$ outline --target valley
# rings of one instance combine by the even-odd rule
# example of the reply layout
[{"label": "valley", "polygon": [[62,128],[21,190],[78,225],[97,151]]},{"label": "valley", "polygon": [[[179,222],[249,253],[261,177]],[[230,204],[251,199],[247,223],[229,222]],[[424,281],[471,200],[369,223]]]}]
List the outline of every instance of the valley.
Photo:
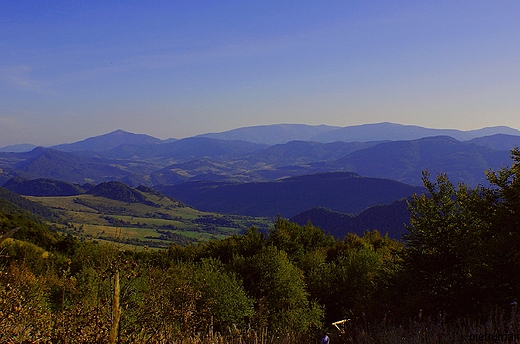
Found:
[{"label": "valley", "polygon": [[50,208],[60,215],[58,221],[51,223],[63,232],[72,234],[81,238],[115,242],[137,246],[144,246],[160,248],[166,248],[172,243],[185,245],[191,243],[225,238],[232,235],[242,233],[251,226],[255,226],[261,230],[266,230],[272,219],[234,215],[228,215],[199,211],[193,208],[174,202],[166,197],[143,192],[146,201],[138,203],[133,203],[85,194],[74,196],[40,197],[28,196],[29,200]]},{"label": "valley", "polygon": [[166,248],[170,242],[183,244],[220,238],[244,232],[250,225],[266,232],[276,215],[294,219],[302,225],[310,221],[318,224],[326,232],[340,239],[349,233],[361,235],[367,230],[377,229],[399,240],[408,221],[406,199],[424,192],[422,172],[428,169],[433,175],[444,173],[455,183],[464,183],[469,186],[488,185],[484,171],[499,169],[510,162],[510,149],[520,145],[520,131],[506,127],[493,127],[470,131],[434,129],[388,123],[379,123],[341,128],[324,126],[290,125],[276,125],[240,128],[225,133],[214,133],[181,139],[162,140],[143,134],[135,134],[119,130],[73,143],[44,148],[38,147],[25,152],[0,150],[0,184],[9,190],[58,211],[61,229],[84,237],[108,240],[116,240]]}]

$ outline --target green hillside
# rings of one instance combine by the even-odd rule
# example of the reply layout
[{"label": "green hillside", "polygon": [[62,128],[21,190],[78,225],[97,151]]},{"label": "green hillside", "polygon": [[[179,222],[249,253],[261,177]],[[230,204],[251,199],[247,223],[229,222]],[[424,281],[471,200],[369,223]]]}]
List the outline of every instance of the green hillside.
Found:
[{"label": "green hillside", "polygon": [[[27,197],[32,201],[61,212],[63,216],[54,224],[64,232],[88,239],[99,239],[143,246],[166,247],[172,243],[185,244],[213,239],[218,239],[241,233],[253,225],[265,230],[269,224],[267,219],[202,212],[186,206],[182,203],[171,199],[151,189],[143,188],[144,192],[130,187],[114,188],[115,183],[112,183],[112,190],[127,190],[128,194],[117,192],[110,195],[98,196],[91,194],[61,197]],[[107,183],[98,189],[107,192]]]}]

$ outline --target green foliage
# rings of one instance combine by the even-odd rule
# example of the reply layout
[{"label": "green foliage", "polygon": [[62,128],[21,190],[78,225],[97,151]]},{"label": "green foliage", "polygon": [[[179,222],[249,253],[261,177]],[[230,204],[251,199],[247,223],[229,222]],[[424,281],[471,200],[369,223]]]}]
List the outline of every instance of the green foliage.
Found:
[{"label": "green foliage", "polygon": [[0,213],[22,214],[26,217],[34,219],[37,217],[40,217],[46,219],[55,219],[59,216],[55,212],[46,207],[39,204],[31,201],[0,186]]},{"label": "green foliage", "polygon": [[274,229],[270,233],[267,242],[269,245],[273,245],[287,253],[291,259],[297,263],[301,261],[306,254],[320,248],[327,248],[333,245],[334,241],[335,241],[333,237],[325,234],[322,230],[309,224],[304,226],[300,226],[285,219],[278,217],[274,225]]},{"label": "green foliage", "polygon": [[344,240],[335,242],[334,246],[328,250],[327,255],[316,259],[316,263],[307,271],[307,285],[312,296],[325,306],[327,322],[331,322],[363,313],[380,317],[386,310],[382,309],[385,292],[389,277],[394,275],[396,253],[402,249],[402,244],[385,236],[381,237],[378,231],[368,232],[362,237],[352,234],[348,235]]},{"label": "green foliage", "polygon": [[491,186],[486,188],[482,186],[471,189],[461,183],[457,189],[444,174],[438,176],[436,182],[430,182],[428,173],[424,173],[423,181],[428,190],[428,195],[416,196],[410,205],[411,217],[410,233],[406,236],[407,246],[403,253],[404,284],[407,284],[409,305],[411,309],[422,308],[429,312],[445,310],[455,315],[474,314],[493,308],[497,304],[504,306],[515,300],[520,293],[520,260],[516,251],[520,244],[520,166],[520,152],[516,149],[512,151],[513,165],[509,168],[505,167],[497,172],[489,171],[487,176]]},{"label": "green foliage", "polygon": [[490,275],[487,281],[504,302],[508,300],[516,300],[520,292],[520,256],[517,251],[520,246],[520,152],[518,147],[511,152],[513,163],[509,169],[505,167],[497,172],[489,171],[487,175],[492,187],[486,194],[487,211],[481,211],[489,225],[484,237],[486,244],[484,252],[485,256],[489,261],[490,269]]},{"label": "green foliage", "polygon": [[253,300],[248,297],[240,281],[235,274],[226,271],[224,267],[220,261],[212,259],[205,259],[194,268],[192,277],[195,285],[201,292],[201,301],[206,304],[209,309],[209,314],[204,318],[213,317],[216,329],[223,330],[233,325],[243,329],[248,319],[254,315]]},{"label": "green foliage", "polygon": [[103,197],[115,200],[131,203],[141,203],[146,201],[146,197],[140,192],[134,189],[121,182],[117,181],[111,181],[109,182],[104,182],[91,189],[88,193],[99,197]]},{"label": "green foliage", "polygon": [[275,332],[300,331],[306,331],[321,324],[323,312],[318,305],[313,302],[309,302],[303,272],[291,263],[286,253],[273,246],[269,246],[247,261],[247,268],[246,283],[257,301],[258,316],[260,321],[264,318]]}]

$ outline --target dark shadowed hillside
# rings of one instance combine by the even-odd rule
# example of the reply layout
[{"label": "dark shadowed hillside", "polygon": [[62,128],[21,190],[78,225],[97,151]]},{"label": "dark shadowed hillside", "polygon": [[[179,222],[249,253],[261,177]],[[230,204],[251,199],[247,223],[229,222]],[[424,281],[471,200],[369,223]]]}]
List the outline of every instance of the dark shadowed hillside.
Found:
[{"label": "dark shadowed hillside", "polygon": [[104,197],[110,199],[131,203],[141,203],[146,201],[146,197],[142,193],[131,187],[130,187],[123,183],[118,181],[111,181],[107,182],[103,182],[92,189],[87,193],[100,197]]},{"label": "dark shadowed hillside", "polygon": [[308,209],[319,206],[346,213],[358,213],[373,205],[390,203],[396,200],[422,191],[421,187],[412,186],[391,180],[374,178],[368,178],[352,173],[325,173],[287,178],[273,182],[232,184],[226,183],[196,182],[190,182],[178,185],[158,187],[160,191],[169,196],[191,205],[200,210],[256,216],[275,216],[279,214],[284,217],[290,217]]},{"label": "dark shadowed hillside", "polygon": [[67,181],[74,183],[97,182],[122,178],[131,174],[130,172],[121,169],[113,166],[107,162],[97,160],[51,149],[41,148],[37,148],[31,152],[19,154],[23,157],[27,159],[16,164],[14,168],[19,174],[28,179],[47,178]]},{"label": "dark shadowed hillside", "polygon": [[443,136],[425,138],[417,140],[387,142],[362,150],[354,152],[331,164],[330,169],[334,166],[355,172],[366,176],[392,179],[414,185],[422,185],[421,176],[421,171],[427,169],[434,175],[438,173],[446,173],[453,182],[464,182],[469,185],[486,184],[484,171],[493,168],[497,169],[510,160],[510,151],[499,151],[483,146],[479,146],[458,141],[450,137]]},{"label": "dark shadowed hillside", "polygon": [[410,215],[406,200],[399,200],[390,204],[378,205],[366,209],[356,216],[335,211],[321,207],[317,207],[298,214],[289,220],[304,226],[310,221],[313,225],[334,236],[339,239],[343,238],[349,233],[353,233],[362,236],[368,230],[378,230],[382,235],[387,234],[392,238],[400,240],[406,231],[405,225],[409,225]]},{"label": "dark shadowed hillside", "polygon": [[520,147],[520,136],[515,135],[498,134],[476,138],[466,142],[481,146],[485,146],[493,149],[509,151],[515,147]]},{"label": "dark shadowed hillside", "polygon": [[35,196],[71,196],[84,193],[87,191],[82,186],[62,181],[51,179],[42,178],[29,180],[20,177],[16,177],[11,179],[4,184],[5,188],[20,195]]},{"label": "dark shadowed hillside", "polygon": [[55,220],[59,217],[56,212],[38,203],[33,202],[13,192],[2,187],[0,187],[0,211],[10,213],[14,212],[18,212],[18,209],[22,209],[36,216],[51,220]]}]

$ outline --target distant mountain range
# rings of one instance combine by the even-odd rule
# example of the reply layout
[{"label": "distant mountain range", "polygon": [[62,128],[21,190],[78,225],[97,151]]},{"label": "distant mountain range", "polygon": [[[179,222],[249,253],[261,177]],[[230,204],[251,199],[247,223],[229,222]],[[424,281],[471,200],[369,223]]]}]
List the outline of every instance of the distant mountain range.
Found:
[{"label": "distant mountain range", "polygon": [[[19,194],[37,196],[62,196],[94,192],[109,198],[112,194],[120,200],[139,200],[135,187],[151,187],[171,197],[202,210],[249,215],[294,217],[295,221],[304,222],[308,220],[337,236],[342,235],[341,227],[354,231],[363,231],[372,227],[398,235],[406,221],[405,203],[396,201],[422,191],[421,171],[428,169],[433,177],[438,173],[446,173],[453,183],[463,182],[471,186],[486,184],[485,171],[511,164],[510,149],[520,145],[520,131],[506,127],[495,127],[469,131],[434,129],[388,123],[344,127],[296,125],[276,125],[241,128],[226,132],[208,134],[177,140],[161,140],[147,135],[130,133],[119,130],[73,143],[59,145],[48,148],[39,147],[23,152],[0,152],[0,184]],[[133,192],[122,185],[134,187]]]},{"label": "distant mountain range", "polygon": [[300,124],[277,124],[273,125],[267,125],[239,128],[219,133],[210,133],[198,135],[198,137],[206,137],[223,140],[239,140],[270,145],[281,144],[296,140],[303,141],[313,141],[315,137],[321,134],[325,134],[331,132],[340,128],[341,127],[322,125],[315,126]]},{"label": "distant mountain range", "polygon": [[27,152],[32,150],[37,147],[37,146],[30,144],[18,144],[14,145],[10,145],[3,147],[0,148],[0,152]]},{"label": "distant mountain range", "polygon": [[229,140],[240,140],[273,145],[286,143],[294,140],[327,143],[339,141],[346,142],[355,142],[411,140],[432,136],[449,136],[461,141],[465,141],[484,136],[488,136],[497,134],[520,135],[520,131],[506,126],[487,127],[481,129],[465,131],[453,129],[437,129],[383,122],[383,123],[366,124],[343,127],[321,125],[315,126],[296,124],[283,124],[247,127],[218,133],[203,134],[198,136]]},{"label": "distant mountain range", "polygon": [[[520,135],[496,134],[461,141],[450,136],[439,136],[408,140],[388,140],[389,137],[403,137],[407,135],[430,134],[447,131],[386,123],[336,129],[326,126],[278,125],[237,129],[234,133],[235,137],[240,133],[249,132],[253,135],[273,129],[273,133],[291,132],[293,136],[300,131],[303,136],[318,135],[339,131],[350,132],[350,137],[381,140],[345,142],[339,141],[327,143],[312,141],[292,141],[285,143],[270,145],[239,140],[227,140],[205,137],[195,137],[178,140],[161,140],[145,135],[127,133],[120,130],[74,143],[46,148],[36,148],[29,152],[0,152],[0,185],[17,176],[27,179],[48,178],[80,184],[117,180],[136,186],[141,184],[150,186],[176,184],[188,181],[259,182],[270,181],[285,177],[334,171],[355,172],[363,176],[392,179],[414,185],[421,185],[421,170],[428,169],[433,173],[446,173],[455,182],[465,182],[470,185],[486,183],[484,171],[490,168],[496,169],[510,163],[509,151],[512,147],[520,145]],[[517,132],[508,127],[495,127],[468,132],[447,130],[455,136],[462,133],[467,137],[497,131]],[[371,130],[382,135],[370,134]]]},{"label": "distant mountain range", "polygon": [[[342,168],[358,173],[365,176],[394,179],[406,183],[414,185],[421,185],[421,171],[428,169],[434,176],[439,173],[446,173],[453,183],[464,182],[469,185],[486,184],[484,171],[491,169],[498,169],[505,165],[510,163],[510,150],[496,150],[484,145],[460,142],[453,138],[445,136],[438,137],[428,137],[416,140],[387,142],[361,150],[356,151],[335,161],[328,163],[329,169]],[[518,137],[518,143],[520,143],[520,137]]]},{"label": "distant mountain range", "polygon": [[481,129],[475,130],[464,131],[452,129],[438,129],[426,128],[418,126],[397,124],[385,122],[384,123],[366,124],[355,126],[350,126],[333,130],[313,136],[310,140],[320,142],[331,142],[340,141],[349,142],[360,141],[362,142],[388,140],[392,141],[403,140],[413,140],[426,137],[439,136],[449,136],[460,141],[465,141],[484,136],[499,134],[520,135],[520,131],[504,126],[489,127]]},{"label": "distant mountain range", "polygon": [[[520,131],[506,126],[498,126],[466,131],[451,129],[438,129],[392,123],[384,122],[341,127],[324,125],[282,124],[265,125],[245,127],[217,133],[209,133],[197,135],[196,137],[223,140],[243,141],[271,146],[277,144],[283,144],[292,141],[309,141],[327,143],[339,141],[346,142],[394,141],[401,140],[412,140],[432,136],[449,136],[461,141],[466,141],[481,137],[502,134],[520,136]],[[49,148],[67,152],[88,151],[107,151],[122,145],[129,145],[140,146],[165,144],[173,142],[177,139],[162,140],[148,135],[130,133],[119,129],[110,133],[89,138],[76,142],[56,145]],[[29,144],[21,144],[0,147],[0,152],[20,152],[32,150],[36,146]]]},{"label": "distant mountain range", "polygon": [[68,152],[81,151],[106,151],[124,144],[143,145],[153,145],[162,143],[162,140],[156,138],[145,134],[137,134],[126,132],[122,130],[118,130],[104,135],[88,138],[84,140],[68,144],[62,144],[51,147],[56,150]]}]

